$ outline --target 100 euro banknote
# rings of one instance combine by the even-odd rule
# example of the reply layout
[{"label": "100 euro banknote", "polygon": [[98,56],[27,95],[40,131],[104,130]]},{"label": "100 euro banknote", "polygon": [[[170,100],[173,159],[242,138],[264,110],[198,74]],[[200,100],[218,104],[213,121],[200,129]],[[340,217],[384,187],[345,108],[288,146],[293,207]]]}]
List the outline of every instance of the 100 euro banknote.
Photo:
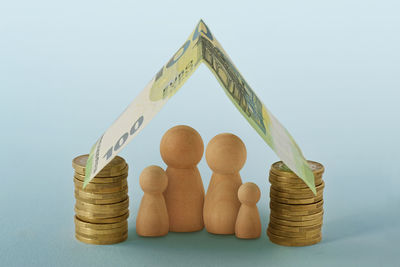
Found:
[{"label": "100 euro banknote", "polygon": [[98,140],[92,147],[86,167],[85,181],[84,186],[104,167],[141,131],[160,110],[164,105],[180,88],[202,62],[206,64],[218,80],[228,97],[249,123],[285,164],[305,182],[314,193],[316,193],[313,173],[299,147],[286,129],[272,114],[265,106],[250,87],[242,76],[204,22],[200,21],[193,32],[182,46],[160,70],[136,98]]}]

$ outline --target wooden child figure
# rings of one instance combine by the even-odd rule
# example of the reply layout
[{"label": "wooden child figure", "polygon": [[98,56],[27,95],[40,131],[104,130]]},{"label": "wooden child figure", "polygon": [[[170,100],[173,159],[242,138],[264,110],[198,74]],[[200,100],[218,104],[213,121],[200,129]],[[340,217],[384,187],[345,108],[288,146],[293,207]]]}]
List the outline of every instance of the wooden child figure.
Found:
[{"label": "wooden child figure", "polygon": [[140,175],[139,182],[144,194],[141,201],[136,221],[136,231],[138,235],[148,237],[163,236],[167,234],[169,230],[169,222],[167,209],[164,197],[162,193],[166,189],[168,182],[168,178],[164,170],[158,166],[153,165],[144,169]]},{"label": "wooden child figure", "polygon": [[240,186],[238,193],[238,197],[241,204],[238,214],[235,227],[235,233],[236,237],[244,239],[252,239],[259,238],[261,234],[261,225],[259,213],[258,209],[256,205],[260,198],[260,191],[257,185],[253,183],[249,182]]}]

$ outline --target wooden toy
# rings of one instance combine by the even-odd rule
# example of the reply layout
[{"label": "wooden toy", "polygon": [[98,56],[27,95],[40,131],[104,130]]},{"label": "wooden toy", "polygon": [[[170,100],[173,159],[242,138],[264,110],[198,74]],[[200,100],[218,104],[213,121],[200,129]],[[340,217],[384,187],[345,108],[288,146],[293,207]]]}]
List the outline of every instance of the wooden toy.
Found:
[{"label": "wooden toy", "polygon": [[260,200],[260,191],[257,185],[248,181],[246,184],[241,185],[238,191],[238,197],[241,204],[236,221],[235,229],[235,233],[236,237],[244,239],[252,239],[259,238],[261,234],[261,225],[259,213],[256,203]]},{"label": "wooden toy", "polygon": [[204,196],[205,194],[201,176],[198,170],[197,165],[203,156],[204,146],[202,139],[198,132],[189,126],[180,125],[172,128],[167,131],[162,138],[160,145],[160,151],[162,159],[168,165],[166,172],[168,179],[168,187],[164,193],[169,217],[169,230],[172,232],[190,232],[202,230],[204,228],[203,215]]},{"label": "wooden toy", "polygon": [[168,178],[164,170],[160,167],[153,165],[144,169],[141,174],[139,180],[140,185],[144,193],[143,197],[141,201],[136,221],[136,231],[138,235],[150,237],[161,236],[166,235],[169,230],[169,222],[167,208],[164,197],[162,193],[166,189],[168,182]]},{"label": "wooden toy", "polygon": [[242,181],[239,172],[245,164],[247,154],[245,145],[240,138],[235,135],[228,133],[224,133],[216,136],[208,143],[206,150],[206,157],[207,163],[213,172],[205,199],[203,215],[206,228],[208,232],[216,234],[234,234],[236,220],[240,205],[237,193]]}]

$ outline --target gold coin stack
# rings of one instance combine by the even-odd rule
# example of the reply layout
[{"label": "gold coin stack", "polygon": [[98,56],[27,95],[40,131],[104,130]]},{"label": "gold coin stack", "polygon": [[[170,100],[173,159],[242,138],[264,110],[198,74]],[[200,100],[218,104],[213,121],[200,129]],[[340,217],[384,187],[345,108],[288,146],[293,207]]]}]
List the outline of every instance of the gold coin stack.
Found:
[{"label": "gold coin stack", "polygon": [[317,195],[315,195],[302,180],[287,167],[282,161],[272,164],[270,171],[269,180],[271,184],[270,191],[270,220],[267,232],[269,239],[276,244],[286,246],[306,246],[315,244],[321,241],[322,237],[321,231],[323,220],[323,190],[325,185],[322,179],[324,168],[322,164],[312,161],[308,161],[314,175]]},{"label": "gold coin stack", "polygon": [[85,169],[88,155],[82,155],[73,159],[72,165],[75,170],[74,178],[76,203],[75,208],[75,235],[78,240],[90,244],[112,244],[121,242],[127,239],[128,233],[129,202],[127,182],[128,170],[128,166],[123,158],[117,156],[108,164],[83,188],[83,184],[85,175]]}]

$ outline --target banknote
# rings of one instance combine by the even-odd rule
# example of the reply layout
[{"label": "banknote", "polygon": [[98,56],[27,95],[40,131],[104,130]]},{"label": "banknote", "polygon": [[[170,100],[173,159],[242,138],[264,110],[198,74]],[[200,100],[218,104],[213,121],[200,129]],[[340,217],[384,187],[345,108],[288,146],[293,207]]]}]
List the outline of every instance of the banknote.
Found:
[{"label": "banknote", "polygon": [[220,44],[204,22],[201,19],[187,40],[163,67],[159,71],[141,92],[109,128],[105,132],[92,147],[87,165],[84,186],[125,147],[150,121],[161,109],[166,103],[181,87],[197,68],[200,63],[205,63],[217,79],[228,97],[253,128],[285,164],[305,182],[314,193],[316,193],[313,173],[299,147],[288,131],[266,107],[244,79]]}]

